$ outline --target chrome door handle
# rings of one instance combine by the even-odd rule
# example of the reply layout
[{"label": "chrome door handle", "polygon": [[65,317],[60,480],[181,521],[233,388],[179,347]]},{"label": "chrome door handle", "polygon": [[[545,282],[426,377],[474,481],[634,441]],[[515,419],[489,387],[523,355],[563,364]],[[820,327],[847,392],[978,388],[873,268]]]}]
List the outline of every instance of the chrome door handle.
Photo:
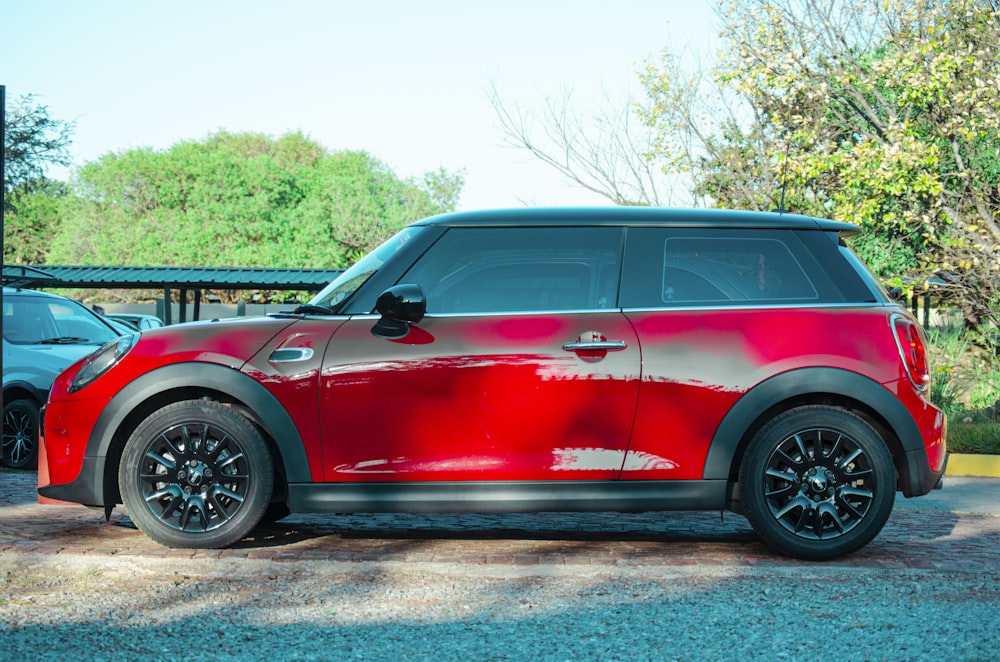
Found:
[{"label": "chrome door handle", "polygon": [[576,342],[568,343],[562,345],[563,350],[575,352],[578,351],[621,351],[627,349],[627,344],[623,341],[580,341]]},{"label": "chrome door handle", "polygon": [[312,358],[315,351],[311,348],[281,348],[273,351],[268,357],[268,361],[272,363],[286,363],[306,361]]}]

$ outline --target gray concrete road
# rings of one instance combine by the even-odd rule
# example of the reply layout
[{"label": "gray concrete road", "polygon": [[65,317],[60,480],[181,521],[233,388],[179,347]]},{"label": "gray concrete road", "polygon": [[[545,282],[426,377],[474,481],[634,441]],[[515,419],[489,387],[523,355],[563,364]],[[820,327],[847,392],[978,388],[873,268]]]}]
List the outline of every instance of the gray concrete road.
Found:
[{"label": "gray concrete road", "polygon": [[894,508],[906,508],[922,510],[935,510],[962,513],[974,513],[1000,515],[1000,478],[950,477],[946,476],[942,488],[920,497],[907,499],[898,493]]}]

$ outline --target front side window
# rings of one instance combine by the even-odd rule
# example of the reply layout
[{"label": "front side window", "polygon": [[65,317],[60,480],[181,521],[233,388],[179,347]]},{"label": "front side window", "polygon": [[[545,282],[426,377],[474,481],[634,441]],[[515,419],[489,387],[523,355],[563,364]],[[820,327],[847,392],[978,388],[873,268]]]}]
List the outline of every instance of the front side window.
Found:
[{"label": "front side window", "polygon": [[617,306],[622,230],[614,227],[582,228],[565,227],[507,228],[452,228],[404,275],[400,282],[419,284],[427,296],[427,314],[468,314],[506,312],[576,311],[609,309]]}]

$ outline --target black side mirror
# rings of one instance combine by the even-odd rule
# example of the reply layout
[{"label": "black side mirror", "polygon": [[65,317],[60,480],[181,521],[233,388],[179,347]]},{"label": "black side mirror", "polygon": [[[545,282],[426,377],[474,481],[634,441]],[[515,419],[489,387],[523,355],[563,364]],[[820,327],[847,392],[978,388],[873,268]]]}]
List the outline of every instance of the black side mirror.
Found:
[{"label": "black side mirror", "polygon": [[376,302],[376,311],[382,316],[370,331],[377,337],[389,339],[397,339],[405,337],[410,332],[410,324],[416,323],[423,319],[426,309],[426,298],[419,285],[411,284],[401,284],[388,289],[379,296]]}]

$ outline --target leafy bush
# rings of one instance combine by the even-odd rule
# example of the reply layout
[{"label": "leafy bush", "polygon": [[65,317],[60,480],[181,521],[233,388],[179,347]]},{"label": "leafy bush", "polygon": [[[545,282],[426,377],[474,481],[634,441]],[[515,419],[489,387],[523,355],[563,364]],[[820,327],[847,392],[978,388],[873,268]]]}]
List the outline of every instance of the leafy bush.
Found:
[{"label": "leafy bush", "polygon": [[1000,454],[1000,422],[996,405],[1000,400],[1000,357],[985,348],[989,345],[983,342],[983,330],[963,331],[955,329],[931,329],[928,334],[932,363],[935,367],[930,392],[932,402],[946,413],[949,419],[948,438],[948,451],[959,453]]},{"label": "leafy bush", "polygon": [[984,420],[978,422],[966,423],[961,421],[949,421],[948,440],[948,451],[954,453],[1000,455],[1000,422]]}]

